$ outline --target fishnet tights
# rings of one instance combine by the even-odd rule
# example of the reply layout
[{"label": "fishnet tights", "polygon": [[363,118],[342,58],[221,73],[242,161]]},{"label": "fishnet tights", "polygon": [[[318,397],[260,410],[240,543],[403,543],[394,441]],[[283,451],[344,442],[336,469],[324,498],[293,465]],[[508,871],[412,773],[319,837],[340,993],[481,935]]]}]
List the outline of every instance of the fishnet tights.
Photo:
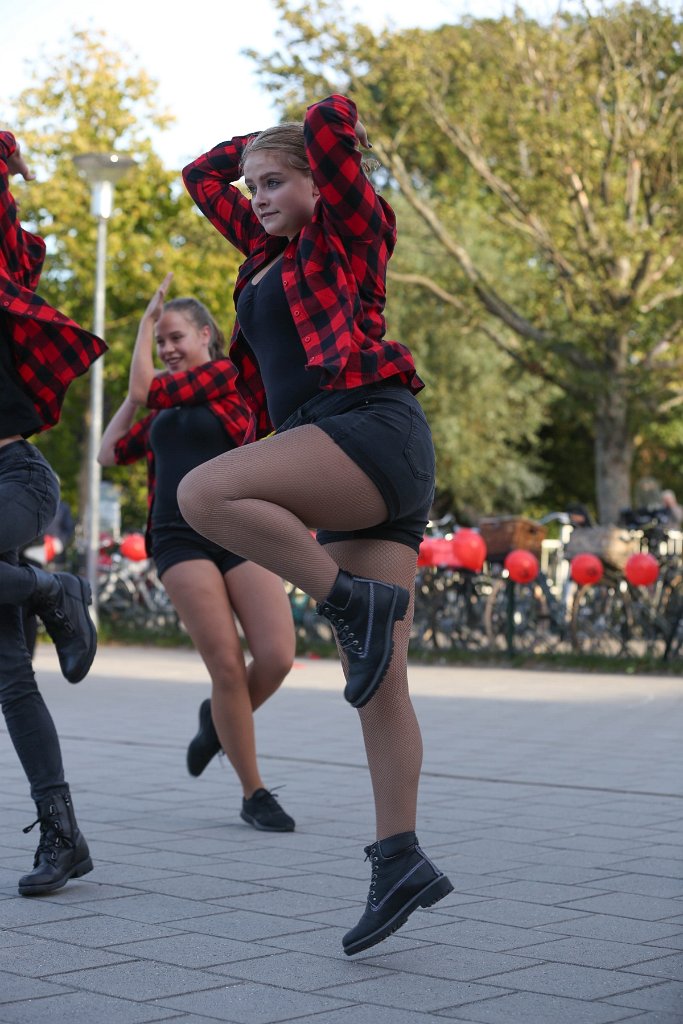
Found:
[{"label": "fishnet tights", "polygon": [[[306,425],[223,454],[189,472],[177,490],[180,509],[187,522],[203,536],[283,577],[319,602],[328,596],[340,567],[352,573],[399,584],[413,594],[416,556],[408,546],[389,541],[346,541],[321,547],[309,531],[313,527],[348,531],[376,525],[386,520],[387,509],[376,487],[356,464],[318,426]],[[422,749],[421,735],[407,687],[407,651],[413,610],[412,601],[407,616],[394,629],[394,655],[386,676],[374,698],[359,711],[375,800],[378,839],[414,829]]]}]

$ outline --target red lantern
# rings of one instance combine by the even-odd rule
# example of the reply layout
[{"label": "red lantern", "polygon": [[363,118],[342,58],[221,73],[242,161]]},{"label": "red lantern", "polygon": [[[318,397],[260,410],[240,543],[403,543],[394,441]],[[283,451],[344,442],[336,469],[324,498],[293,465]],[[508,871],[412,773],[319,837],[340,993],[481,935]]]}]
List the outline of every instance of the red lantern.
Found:
[{"label": "red lantern", "polygon": [[647,586],[651,585],[656,581],[659,574],[659,565],[655,557],[647,553],[637,553],[630,556],[625,566],[624,573],[628,581],[635,586]]},{"label": "red lantern", "polygon": [[581,553],[572,559],[571,564],[571,578],[580,586],[598,583],[602,579],[604,572],[604,567],[602,561],[598,556],[588,553]]},{"label": "red lantern", "polygon": [[537,577],[539,570],[539,562],[535,555],[531,552],[521,549],[517,549],[510,552],[506,557],[504,562],[504,566],[512,580],[517,583],[528,583],[532,581]]},{"label": "red lantern", "polygon": [[452,547],[454,556],[462,567],[473,572],[480,572],[487,553],[485,542],[479,533],[469,528],[462,528],[457,531],[452,540]]},{"label": "red lantern", "polygon": [[146,547],[144,534],[138,533],[134,533],[125,537],[120,544],[120,551],[122,555],[132,561],[140,561],[144,560],[148,557]]}]

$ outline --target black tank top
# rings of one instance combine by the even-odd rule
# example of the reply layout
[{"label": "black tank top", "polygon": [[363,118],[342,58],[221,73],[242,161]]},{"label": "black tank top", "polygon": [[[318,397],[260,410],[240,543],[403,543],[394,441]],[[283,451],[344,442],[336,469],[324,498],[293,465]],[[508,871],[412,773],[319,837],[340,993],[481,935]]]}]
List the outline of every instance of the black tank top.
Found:
[{"label": "black tank top", "polygon": [[177,522],[180,514],[177,499],[177,489],[181,479],[193,468],[236,446],[208,405],[195,406],[179,406],[159,412],[152,422],[149,441],[155,460],[155,488],[152,512],[152,526],[162,526]]},{"label": "black tank top", "polygon": [[0,318],[0,438],[16,435],[27,437],[40,430],[42,423],[32,401],[22,386],[20,377],[16,369],[9,345],[2,335],[3,322]]},{"label": "black tank top", "polygon": [[258,364],[265,391],[270,420],[276,428],[294,411],[319,392],[321,374],[319,369],[306,369],[306,354],[295,326],[287,301],[282,280],[279,259],[256,285],[249,283],[243,288],[237,303],[237,315],[242,332]]}]

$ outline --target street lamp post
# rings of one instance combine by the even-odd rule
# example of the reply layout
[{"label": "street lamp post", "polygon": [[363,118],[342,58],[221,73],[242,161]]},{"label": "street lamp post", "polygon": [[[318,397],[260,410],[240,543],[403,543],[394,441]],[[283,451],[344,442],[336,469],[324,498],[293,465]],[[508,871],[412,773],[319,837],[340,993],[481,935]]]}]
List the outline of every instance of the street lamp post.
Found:
[{"label": "street lamp post", "polygon": [[[113,153],[89,153],[73,157],[74,164],[91,186],[91,213],[98,218],[97,231],[96,270],[93,333],[104,339],[105,320],[107,222],[112,213],[114,185],[125,172],[136,163],[131,157]],[[92,613],[94,620],[98,621],[98,571],[100,536],[100,494],[101,468],[97,457],[101,440],[103,412],[103,356],[90,367],[90,418],[88,440],[86,544],[86,574],[92,590]]]}]

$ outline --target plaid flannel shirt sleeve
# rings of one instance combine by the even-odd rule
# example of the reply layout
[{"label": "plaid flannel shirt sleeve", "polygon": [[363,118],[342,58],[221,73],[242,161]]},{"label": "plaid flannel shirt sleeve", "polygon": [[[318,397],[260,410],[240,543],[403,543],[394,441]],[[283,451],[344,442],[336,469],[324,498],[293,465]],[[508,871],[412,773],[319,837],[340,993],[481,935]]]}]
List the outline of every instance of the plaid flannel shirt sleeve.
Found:
[{"label": "plaid flannel shirt sleeve", "polygon": [[9,173],[7,160],[16,150],[16,142],[12,132],[0,131],[0,269],[6,273],[15,284],[33,291],[37,288],[45,256],[46,247],[43,239],[23,230],[17,215],[16,204],[9,188]]},{"label": "plaid flannel shirt sleeve", "polygon": [[128,465],[146,456],[150,425],[155,414],[151,413],[145,417],[133,424],[129,430],[116,443],[114,450],[115,461],[117,465]]},{"label": "plaid flannel shirt sleeve", "polygon": [[263,242],[266,233],[253,212],[250,200],[242,193],[235,183],[240,177],[240,164],[242,152],[253,134],[248,136],[237,136],[230,140],[219,144],[184,168],[182,174],[185,187],[195,203],[215,227],[222,234],[243,254],[249,255],[257,243]]},{"label": "plaid flannel shirt sleeve", "polygon": [[347,97],[335,94],[309,107],[304,120],[304,134],[306,149],[314,180],[319,190],[326,217],[331,221],[340,237],[347,237],[356,241],[372,243],[378,238],[395,232],[395,222],[389,219],[389,209],[384,205],[362,167],[362,156],[355,131],[357,112],[356,104]]}]

